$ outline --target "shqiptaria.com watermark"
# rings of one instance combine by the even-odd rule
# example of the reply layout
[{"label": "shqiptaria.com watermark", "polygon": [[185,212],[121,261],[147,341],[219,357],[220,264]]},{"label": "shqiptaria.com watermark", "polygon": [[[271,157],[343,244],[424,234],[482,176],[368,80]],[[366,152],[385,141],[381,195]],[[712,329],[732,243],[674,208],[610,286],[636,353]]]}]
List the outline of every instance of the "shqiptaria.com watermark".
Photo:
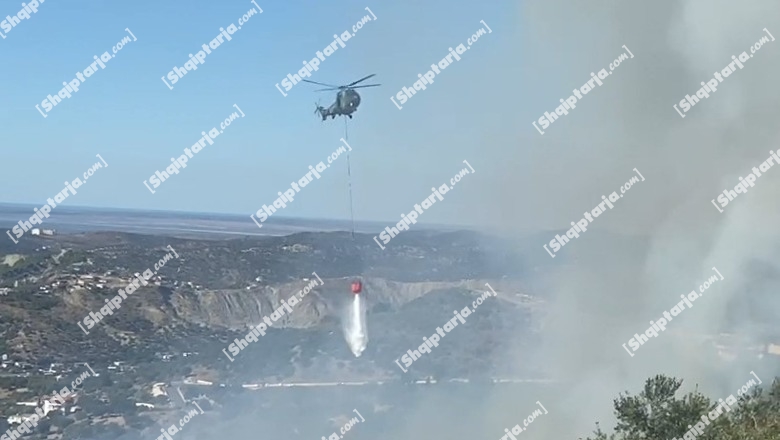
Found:
[{"label": "shqiptaria.com watermark", "polygon": [[45,2],[45,0],[31,0],[28,4],[22,3],[23,8],[16,15],[8,15],[5,20],[0,21],[0,29],[2,29],[0,36],[2,39],[6,39],[6,35],[24,19],[30,19],[31,15],[38,12],[38,8],[40,4]]},{"label": "shqiptaria.com watermark", "polygon": [[[178,174],[180,169],[186,168],[188,160],[193,158],[193,154],[196,154],[206,147],[206,141],[210,145],[214,145],[214,139],[221,134],[234,120],[238,119],[238,114],[234,112],[220,123],[220,130],[214,127],[207,133],[204,131],[201,132],[202,137],[190,148],[185,148],[183,154],[177,158],[170,158],[171,164],[166,167],[162,173],[158,170],[152,175],[148,179],[156,189],[173,174]],[[149,185],[145,179],[143,183],[152,194],[157,193]],[[245,115],[235,103],[233,106],[238,110],[243,118]]]},{"label": "shqiptaria.com watermark", "polygon": [[[305,175],[296,182],[291,182],[291,187],[287,189],[282,193],[281,191],[277,192],[279,197],[269,206],[264,205],[253,214],[249,216],[259,228],[262,228],[261,222],[264,222],[279,209],[286,208],[287,204],[292,202],[300,190],[315,179],[320,179],[321,175],[319,173],[323,172],[342,154],[348,151],[341,145],[335,152],[330,154],[327,158],[328,165],[321,161],[315,166],[308,165],[309,170]],[[343,137],[340,139],[351,152],[352,149]],[[259,218],[259,223],[255,216],[255,215]]]},{"label": "shqiptaria.com watermark", "polygon": [[[25,435],[33,434],[38,423],[41,419],[45,418],[48,413],[53,411],[55,407],[64,405],[72,391],[65,385],[61,390],[52,392],[51,398],[45,400],[42,406],[36,406],[35,412],[22,421],[20,425],[15,428],[10,428],[0,437],[4,440],[9,439],[16,439]],[[75,391],[76,387],[80,386],[83,381],[91,375],[94,377],[100,376],[86,363],[83,364],[90,370],[87,372],[83,372],[71,382],[71,388]]]},{"label": "shqiptaria.com watermark", "polygon": [[[123,289],[119,289],[117,295],[110,299],[105,299],[105,305],[100,308],[99,312],[90,312],[83,320],[77,323],[84,333],[88,335],[89,333],[82,327],[82,323],[90,329],[103,320],[105,316],[111,315],[121,307],[123,300],[127,299],[127,296],[133,293],[142,286],[146,286],[150,283],[148,281],[171,259],[170,254],[167,254],[154,265],[154,271],[147,269],[141,274],[136,273],[134,279]],[[178,259],[178,255],[169,244],[167,247]]]},{"label": "shqiptaria.com watermark", "polygon": [[[223,37],[228,41],[232,40],[231,36],[239,30],[254,15],[264,13],[255,0],[250,1],[259,9],[259,13],[254,7],[238,19],[238,27],[232,23],[227,27],[227,29],[220,27],[220,34],[207,44],[202,44],[202,49],[193,55],[192,53],[188,54],[189,60],[184,63],[182,67],[174,66],[173,70],[169,71],[167,75],[162,76],[161,79],[170,90],[174,89],[171,84],[175,84],[189,72],[198,69],[198,64],[205,64],[206,57],[221,45],[224,42]],[[166,76],[170,83],[166,82]]]},{"label": "shqiptaria.com watermark", "polygon": [[191,402],[197,407],[198,410],[192,409],[179,421],[179,425],[173,424],[166,429],[162,428],[159,430],[163,433],[155,439],[157,440],[172,440],[172,436],[179,432],[184,425],[188,423],[193,419],[195,415],[204,414],[204,412],[200,406],[196,401]]},{"label": "shqiptaria.com watermark", "polygon": [[[733,409],[730,405],[736,405],[739,401],[731,394],[725,399],[720,399],[713,409],[706,414],[701,416],[701,422],[697,422],[694,426],[688,425],[689,430],[681,437],[681,440],[695,440],[700,435],[702,435],[707,426],[709,426],[711,421],[713,422],[721,415],[725,412],[728,413]],[[738,396],[743,396],[752,387],[758,385],[752,378],[747,383],[737,390]],[[763,384],[759,377],[751,370],[751,374],[758,380],[758,384]],[[678,440],[676,437],[672,440]]]},{"label": "shqiptaria.com watermark", "polygon": [[[555,259],[555,254],[572,239],[577,238],[586,231],[590,223],[609,208],[610,210],[614,207],[613,203],[617,202],[623,195],[633,184],[639,182],[638,178],[634,176],[625,184],[620,187],[621,194],[619,195],[615,191],[608,196],[601,195],[602,201],[589,212],[584,212],[584,217],[576,222],[571,221],[572,228],[569,229],[564,236],[557,235],[548,243],[553,250],[552,252],[547,248],[547,244],[543,245],[544,248],[551,257]],[[641,181],[646,180],[636,168],[632,169],[641,177]]]},{"label": "shqiptaria.com watermark", "polygon": [[[597,83],[599,87],[604,83],[600,80],[606,79],[622,61],[628,59],[627,55],[624,53],[609,64],[609,71],[602,69],[597,73],[591,72],[591,79],[578,89],[573,89],[573,94],[565,100],[563,98],[559,99],[560,105],[555,109],[553,113],[544,112],[544,115],[538,119],[538,123],[542,125],[541,130],[536,124],[536,121],[532,123],[537,130],[542,135],[546,134],[542,129],[544,129],[557,120],[559,116],[568,115],[569,111],[577,107],[575,104],[591,91],[596,88]],[[630,59],[635,57],[624,44],[622,47],[630,54]]]},{"label": "shqiptaria.com watermark", "polygon": [[[303,301],[303,298],[311,292],[317,285],[316,280],[311,280],[308,284],[295,295],[290,296],[287,300],[280,300],[281,305],[274,310],[270,315],[263,316],[261,323],[256,326],[252,326],[252,330],[242,339],[235,338],[233,343],[228,346],[228,348],[234,357],[243,350],[248,347],[249,343],[258,341],[258,337],[265,336],[267,329],[275,322],[285,315],[285,309],[288,313],[292,313],[292,307]],[[314,272],[312,272],[319,282],[320,287],[325,284],[320,277]],[[227,353],[224,348],[222,351],[231,362],[235,361]]]},{"label": "shqiptaria.com watermark", "polygon": [[18,240],[23,234],[31,229],[33,225],[41,225],[44,218],[49,218],[51,210],[64,201],[68,196],[68,190],[72,195],[76,195],[76,190],[88,180],[98,168],[109,167],[100,154],[95,154],[102,162],[96,163],[82,174],[83,181],[78,177],[70,182],[64,181],[66,187],[52,198],[47,198],[47,204],[42,205],[41,208],[34,208],[35,214],[30,217],[28,221],[20,221],[12,229],[16,239],[11,235],[11,231],[7,231],[7,234],[11,240],[18,244]]},{"label": "shqiptaria.com watermark", "polygon": [[[37,103],[35,107],[45,119],[48,113],[64,99],[69,98],[74,94],[80,90],[79,86],[83,84],[89,78],[98,71],[98,65],[102,70],[106,68],[106,63],[112,59],[123,47],[131,41],[129,37],[125,37],[112,48],[113,55],[106,51],[99,57],[96,55],[93,56],[94,61],[86,68],[81,72],[76,72],[76,77],[69,82],[63,82],[63,87],[55,96],[49,95],[40,104],[46,112],[45,114]],[[138,40],[128,27],[125,31],[133,38],[133,42]]]},{"label": "shqiptaria.com watermark", "polygon": [[[310,78],[312,71],[317,71],[321,62],[325,62],[325,57],[332,55],[339,47],[343,48],[346,47],[345,42],[356,35],[357,31],[361,29],[365,23],[371,21],[371,17],[366,15],[352,27],[352,32],[346,30],[339,35],[335,33],[333,36],[334,40],[330,43],[321,51],[316,51],[316,56],[309,61],[303,60],[304,67],[298,70],[297,74],[289,74],[280,82],[284,86],[285,92],[280,88],[277,82],[275,86],[285,98],[288,92],[304,78]],[[363,8],[373,15],[373,20],[376,21],[378,17],[367,7]]]},{"label": "shqiptaria.com watermark", "polygon": [[[519,425],[521,424],[516,424],[510,431],[508,428],[504,428],[505,434],[498,440],[517,440],[516,436],[523,432],[525,430]],[[533,413],[523,420],[523,426],[527,428],[536,418],[542,415],[542,411],[538,409],[533,412]],[[544,415],[548,414],[548,412],[544,406],[542,405],[540,401],[535,402],[544,410]]]},{"label": "shqiptaria.com watermark", "polygon": [[[713,78],[708,80],[706,84],[702,81],[701,83],[702,87],[696,92],[694,96],[687,95],[679,102],[679,106],[682,108],[683,112],[678,109],[676,104],[672,106],[683,119],[687,116],[685,114],[702,99],[709,98],[710,94],[714,94],[719,86],[722,82],[739,68],[740,70],[744,68],[743,63],[747,62],[764,44],[769,42],[769,38],[764,36],[756,43],[750,47],[751,54],[749,56],[745,50],[738,56],[731,55],[732,61],[719,72],[715,72]],[[763,30],[770,36],[773,43],[775,39],[765,27]]]},{"label": "shqiptaria.com watermark", "polygon": [[[699,285],[699,294],[694,290],[687,294],[680,294],[681,300],[673,307],[668,311],[663,311],[663,317],[659,318],[655,321],[650,321],[651,326],[647,328],[643,334],[635,334],[628,342],[634,353],[651,337],[657,337],[660,332],[665,331],[666,325],[681,313],[687,304],[689,309],[693,307],[693,302],[703,295],[704,291],[717,281],[724,279],[721,273],[714,267],[711,268],[718,276],[712,276],[706,281]],[[628,350],[625,343],[621,345],[632,358],[635,354]],[[720,279],[716,278],[720,275]]]},{"label": "shqiptaria.com watermark", "polygon": [[[340,429],[341,435],[335,432],[329,435],[327,438],[324,436],[321,437],[321,440],[339,440],[344,438],[344,434],[346,434],[354,425],[358,423],[357,417],[354,417],[348,421]],[[364,422],[365,420],[361,414],[356,409],[352,409],[360,418],[360,422]]]},{"label": "shqiptaria.com watermark", "polygon": [[[419,79],[413,83],[412,88],[403,87],[395,96],[395,98],[391,96],[391,100],[399,110],[403,109],[395,99],[398,99],[402,105],[419,91],[427,89],[427,85],[432,84],[435,77],[439,74],[451,64],[454,63],[453,56],[457,62],[462,58],[459,56],[466,52],[478,38],[486,33],[482,28],[467,39],[468,46],[464,46],[461,42],[454,50],[452,47],[448,48],[449,53],[437,63],[431,64],[431,70],[427,71],[424,75],[419,73],[417,75]],[[492,29],[482,19],[480,22],[488,29],[487,34],[492,33]]]},{"label": "shqiptaria.com watermark", "polygon": [[[465,324],[465,318],[467,317],[489,297],[495,297],[498,295],[489,284],[490,283],[484,283],[490,290],[490,292],[485,292],[473,302],[471,310],[467,305],[460,311],[453,311],[454,316],[441,327],[437,327],[435,332],[429,337],[422,337],[424,343],[419,346],[417,350],[409,350],[400,358],[407,368],[411,366],[413,362],[419,359],[422,354],[430,353],[433,347],[438,347],[438,342],[458,325],[459,320],[461,324]],[[396,359],[395,362],[404,373],[408,372]]]},{"label": "shqiptaria.com watermark", "polygon": [[754,166],[752,169],[752,173],[748,173],[746,177],[739,176],[740,183],[735,186],[733,190],[726,189],[717,197],[720,207],[715,203],[715,199],[710,200],[712,203],[720,213],[723,213],[723,208],[736,198],[739,194],[743,194],[747,192],[749,187],[752,188],[755,184],[757,178],[761,177],[761,173],[765,173],[775,164],[780,164],[780,157],[772,150],[770,150],[770,157],[760,164],[758,168]]},{"label": "shqiptaria.com watermark", "polygon": [[[386,227],[384,231],[378,234],[384,244],[388,244],[392,238],[401,233],[399,231],[409,230],[409,224],[416,224],[418,216],[424,212],[423,209],[428,209],[435,203],[437,198],[441,202],[443,199],[443,195],[452,189],[466,174],[475,173],[473,167],[465,160],[462,162],[468,165],[469,169],[463,169],[450,180],[450,185],[442,184],[437,190],[434,186],[430,189],[434,192],[427,197],[419,204],[414,204],[414,209],[407,214],[401,214],[402,220],[397,223],[394,227]],[[376,235],[372,238],[383,251],[386,247],[379,243]]]}]

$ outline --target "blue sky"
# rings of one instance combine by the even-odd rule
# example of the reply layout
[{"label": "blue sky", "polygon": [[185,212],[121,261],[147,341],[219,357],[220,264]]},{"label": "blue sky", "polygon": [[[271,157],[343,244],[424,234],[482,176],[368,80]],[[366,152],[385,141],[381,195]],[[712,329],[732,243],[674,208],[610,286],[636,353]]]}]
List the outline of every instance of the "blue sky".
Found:
[{"label": "blue sky", "polygon": [[[47,1],[0,40],[3,65],[0,90],[3,157],[0,167],[0,202],[41,204],[94,163],[99,153],[110,166],[97,172],[66,204],[85,206],[249,214],[266,204],[339,146],[344,128],[343,119],[323,123],[312,114],[316,99],[328,105],[334,97],[330,92],[315,93],[316,85],[298,84],[284,98],[274,86],[333,40],[332,35],[349,29],[371,9],[377,17],[322,63],[310,80],[341,85],[375,72],[371,80],[383,86],[361,90],[363,102],[348,127],[357,220],[394,220],[430,194],[430,187],[445,183],[469,161],[478,173],[465,178],[442,205],[422,220],[460,224],[470,222],[461,215],[490,177],[488,170],[501,161],[499,148],[484,145],[503,117],[510,122],[502,108],[515,105],[497,87],[519,62],[516,44],[520,10],[514,2],[357,2],[257,2],[264,12],[254,17],[170,90],[160,79],[211,40],[253,6],[249,1],[65,2]],[[317,181],[306,187],[282,214],[296,217],[348,218],[345,158],[341,158]],[[153,196],[141,183],[232,112],[236,103],[246,114],[188,163],[188,167],[161,185]],[[429,89],[411,98],[400,112],[389,99],[459,44],[483,26],[483,19],[494,32],[481,37],[461,60],[439,75]],[[112,60],[80,86],[79,91],[52,109],[44,119],[35,108],[49,93],[53,95],[94,59],[126,36],[126,27],[139,39],[126,45]],[[0,7],[0,17],[17,13],[22,5],[5,1]]]},{"label": "blue sky", "polygon": [[[594,227],[641,231],[665,220],[668,206],[673,193],[692,198],[695,213],[709,213],[709,200],[740,173],[737,165],[765,155],[771,144],[757,141],[707,157],[722,157],[722,163],[701,165],[689,146],[716,142],[700,140],[708,123],[720,127],[745,112],[747,99],[770,99],[771,45],[709,102],[717,102],[682,119],[671,107],[730,58],[778,26],[756,8],[740,9],[738,29],[712,37],[689,23],[686,9],[676,3],[597,8],[561,1],[529,2],[402,1],[394,2],[259,3],[263,10],[170,90],[160,79],[252,7],[250,0],[218,2],[47,2],[28,20],[22,22],[0,41],[0,137],[0,202],[41,204],[95,162],[98,153],[110,164],[66,201],[66,205],[241,214],[248,217],[340,146],[344,120],[322,122],[313,113],[315,100],[329,105],[334,95],[314,92],[319,86],[298,83],[284,98],[274,86],[364,16],[368,6],[377,16],[319,66],[311,80],[342,85],[372,73],[381,87],[362,89],[363,102],[349,126],[356,220],[394,222],[462,169],[465,158],[475,169],[418,221],[509,231],[567,227],[631,177],[637,167],[649,181],[645,197],[638,186],[625,201],[625,214],[607,216]],[[343,157],[276,216],[343,219],[349,218],[346,165]],[[188,167],[151,193],[141,183],[231,113],[235,103],[247,114],[189,162]],[[625,51],[624,44],[635,55],[541,136],[532,123]],[[126,27],[139,39],[128,44],[71,97],[42,118],[34,106],[127,35]],[[397,109],[389,99],[483,26],[482,19],[492,28],[458,61],[436,76],[434,83]],[[21,2],[0,4],[0,17],[19,12]],[[657,176],[698,176],[683,184]],[[770,113],[758,111],[754,118],[771,118]]]}]

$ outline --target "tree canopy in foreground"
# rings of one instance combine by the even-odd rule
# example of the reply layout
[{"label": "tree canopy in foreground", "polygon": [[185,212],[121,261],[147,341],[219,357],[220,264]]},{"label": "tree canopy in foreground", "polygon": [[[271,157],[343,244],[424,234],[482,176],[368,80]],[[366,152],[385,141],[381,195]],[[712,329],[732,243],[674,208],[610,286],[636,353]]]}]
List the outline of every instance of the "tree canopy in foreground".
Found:
[{"label": "tree canopy in foreground", "polygon": [[767,392],[757,386],[740,397],[723,396],[713,401],[696,390],[679,398],[675,396],[684,381],[662,375],[647,380],[643,389],[637,396],[622,394],[613,401],[617,423],[612,434],[606,434],[596,422],[597,428],[592,437],[587,436],[586,440],[759,440],[780,440],[780,381],[776,378]]}]

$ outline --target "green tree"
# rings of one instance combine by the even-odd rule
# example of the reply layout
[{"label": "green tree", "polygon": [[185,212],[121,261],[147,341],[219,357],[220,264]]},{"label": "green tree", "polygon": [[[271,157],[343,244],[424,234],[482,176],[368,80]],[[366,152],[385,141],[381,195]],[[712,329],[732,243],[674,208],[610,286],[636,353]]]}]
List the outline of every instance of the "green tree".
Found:
[{"label": "green tree", "polygon": [[[622,394],[613,402],[617,423],[612,434],[606,434],[596,422],[597,428],[592,437],[587,437],[587,440],[671,440],[675,438],[682,440],[685,433],[698,422],[718,404],[696,390],[679,398],[675,397],[682,384],[682,380],[659,375],[646,381],[644,388],[637,396]],[[729,412],[724,412],[707,426],[701,434],[697,434],[696,440],[776,440],[780,438],[780,381],[776,380],[765,394],[761,388],[755,388],[751,394],[742,396]]]}]

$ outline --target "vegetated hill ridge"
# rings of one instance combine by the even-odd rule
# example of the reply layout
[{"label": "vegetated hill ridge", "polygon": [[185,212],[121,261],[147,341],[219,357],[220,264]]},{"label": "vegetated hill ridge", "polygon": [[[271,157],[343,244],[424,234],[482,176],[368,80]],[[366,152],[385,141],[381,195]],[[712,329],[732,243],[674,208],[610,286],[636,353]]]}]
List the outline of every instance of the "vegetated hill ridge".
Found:
[{"label": "vegetated hill ridge", "polygon": [[[0,258],[13,254],[14,264],[0,264],[0,286],[10,289],[0,302],[0,336],[6,341],[4,349],[33,361],[48,359],[83,361],[92,358],[107,360],[119,358],[150,359],[154,354],[172,351],[191,351],[194,346],[219,358],[221,349],[271,312],[316,275],[324,281],[279,321],[259,345],[294,346],[307,338],[320,338],[338,329],[338,320],[344,301],[350,298],[349,284],[356,276],[363,278],[373,334],[371,349],[390,355],[391,349],[404,351],[451,317],[453,308],[461,309],[487,289],[486,281],[500,294],[498,300],[507,306],[483,307],[482,318],[470,318],[477,333],[459,338],[491,339],[497,325],[525,321],[511,317],[516,311],[537,303],[519,281],[524,268],[520,258],[499,241],[469,232],[437,233],[411,231],[396,238],[382,251],[369,236],[357,235],[353,241],[347,233],[303,233],[282,237],[252,238],[220,241],[179,239],[123,233],[92,233],[60,236],[50,239],[23,237],[18,246],[0,243]],[[90,311],[99,311],[118,289],[127,285],[135,273],[143,273],[170,252],[169,245],[180,257],[167,261],[150,284],[129,295],[118,310],[84,334],[77,325]],[[348,356],[342,341],[334,337],[309,342],[318,347],[330,347],[333,356]],[[284,329],[310,332],[295,336],[278,332]],[[430,301],[419,302],[434,293]]]}]

